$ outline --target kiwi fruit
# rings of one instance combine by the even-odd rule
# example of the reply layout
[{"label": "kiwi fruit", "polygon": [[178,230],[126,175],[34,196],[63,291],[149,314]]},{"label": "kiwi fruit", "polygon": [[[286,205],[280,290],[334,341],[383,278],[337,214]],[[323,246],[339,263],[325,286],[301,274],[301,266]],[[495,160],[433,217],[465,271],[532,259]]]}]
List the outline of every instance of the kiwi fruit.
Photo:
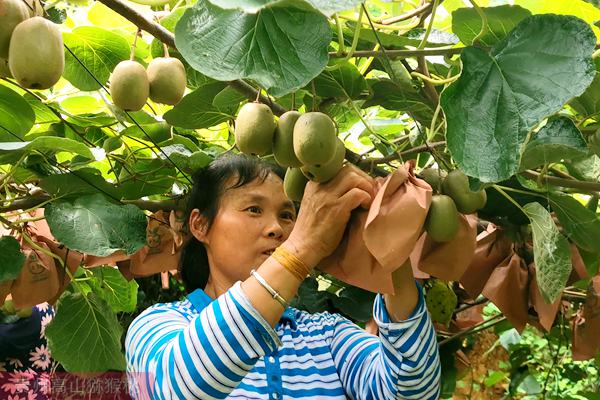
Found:
[{"label": "kiwi fruit", "polygon": [[336,129],[334,124],[330,117],[325,114],[318,112],[309,112],[299,117],[294,127],[293,136],[294,151],[298,159],[305,165],[319,167],[331,160],[335,154],[336,148]]},{"label": "kiwi fruit", "polygon": [[427,289],[425,297],[426,302],[426,306],[430,314],[432,321],[446,325],[451,321],[455,309],[458,303],[457,295],[454,292],[445,282],[435,279],[437,280],[433,280],[432,285]]},{"label": "kiwi fruit", "polygon": [[470,190],[467,176],[460,170],[457,169],[450,172],[444,180],[442,184],[443,193],[451,197],[454,201],[459,212],[465,214],[470,214],[484,207],[487,201],[487,195],[484,189],[476,192]]},{"label": "kiwi fruit", "polygon": [[139,111],[145,104],[149,95],[149,83],[145,68],[138,62],[131,60],[120,61],[113,71],[110,81],[110,91],[114,104],[123,110],[128,111]]},{"label": "kiwi fruit", "polygon": [[0,58],[7,58],[8,56],[11,37],[14,30],[17,25],[31,16],[29,9],[25,3],[21,0],[0,0]]},{"label": "kiwi fruit", "polygon": [[53,86],[60,78],[64,70],[64,54],[62,34],[56,24],[42,17],[37,16],[25,20],[16,26],[11,37],[8,59],[9,67],[13,76],[21,86],[31,89],[47,89]]},{"label": "kiwi fruit", "polygon": [[0,77],[5,77],[12,78],[12,75],[9,68],[8,64],[8,60],[4,58],[0,58]]},{"label": "kiwi fruit", "polygon": [[336,149],[334,157],[323,165],[319,166],[305,166],[301,168],[302,173],[310,180],[321,183],[326,182],[335,177],[341,168],[342,168],[345,157],[345,146],[342,140],[338,138],[336,140]]},{"label": "kiwi fruit", "polygon": [[426,168],[419,173],[419,177],[428,183],[432,188],[435,193],[441,191],[442,183],[443,180],[447,174],[444,170],[440,170],[436,168]]},{"label": "kiwi fruit", "polygon": [[308,180],[303,174],[300,168],[288,168],[285,175],[284,180],[284,191],[286,195],[290,200],[300,202],[302,199],[306,185]]},{"label": "kiwi fruit", "polygon": [[459,228],[459,214],[452,198],[446,195],[434,195],[425,221],[425,229],[428,235],[433,241],[440,242],[447,242],[453,240],[457,233]]},{"label": "kiwi fruit", "polygon": [[243,154],[258,156],[263,156],[271,153],[273,146],[273,139],[276,123],[272,112],[270,108],[264,104],[254,102],[252,103],[246,103],[239,111],[235,123],[235,141],[238,148]]},{"label": "kiwi fruit", "polygon": [[182,98],[186,88],[187,82],[185,69],[183,64],[178,58],[164,57],[160,57],[152,59],[147,68],[147,72],[150,88],[149,97],[155,102],[170,105],[176,105]]},{"label": "kiwi fruit", "polygon": [[293,134],[295,123],[302,114],[297,111],[288,111],[280,116],[274,135],[273,150],[274,158],[279,165],[283,167],[301,167],[302,163],[299,161],[294,152],[293,139]]}]

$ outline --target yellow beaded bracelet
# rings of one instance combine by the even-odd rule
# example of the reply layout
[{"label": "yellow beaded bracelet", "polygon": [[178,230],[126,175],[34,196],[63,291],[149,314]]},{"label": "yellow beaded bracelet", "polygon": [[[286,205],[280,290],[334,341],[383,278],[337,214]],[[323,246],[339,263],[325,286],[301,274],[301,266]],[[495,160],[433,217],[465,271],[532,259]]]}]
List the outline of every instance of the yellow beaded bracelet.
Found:
[{"label": "yellow beaded bracelet", "polygon": [[280,263],[284,267],[294,275],[298,280],[302,282],[306,277],[311,275],[311,268],[310,268],[293,254],[284,248],[280,246],[276,248],[276,249],[272,255],[272,257]]}]

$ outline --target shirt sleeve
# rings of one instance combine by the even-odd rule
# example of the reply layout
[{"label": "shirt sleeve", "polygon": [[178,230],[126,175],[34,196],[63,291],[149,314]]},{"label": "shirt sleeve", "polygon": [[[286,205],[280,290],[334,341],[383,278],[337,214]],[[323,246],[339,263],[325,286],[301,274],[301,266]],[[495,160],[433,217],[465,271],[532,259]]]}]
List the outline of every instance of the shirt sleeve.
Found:
[{"label": "shirt sleeve", "polygon": [[347,319],[339,315],[334,321],[331,348],[335,364],[346,391],[353,399],[437,399],[439,395],[441,374],[439,350],[434,329],[425,305],[422,287],[417,284],[419,291],[418,303],[411,315],[405,321],[391,322],[385,306],[384,296],[380,294],[376,296],[373,308],[374,318],[379,328],[379,337],[371,335]]},{"label": "shirt sleeve", "polygon": [[238,281],[232,288],[212,302],[198,314],[194,314],[190,321],[189,315],[170,304],[161,304],[148,308],[133,321],[128,330],[125,345],[126,349],[127,369],[130,392],[133,398],[172,399],[225,399],[238,385],[260,357],[271,353],[282,344],[275,331],[251,304]]}]

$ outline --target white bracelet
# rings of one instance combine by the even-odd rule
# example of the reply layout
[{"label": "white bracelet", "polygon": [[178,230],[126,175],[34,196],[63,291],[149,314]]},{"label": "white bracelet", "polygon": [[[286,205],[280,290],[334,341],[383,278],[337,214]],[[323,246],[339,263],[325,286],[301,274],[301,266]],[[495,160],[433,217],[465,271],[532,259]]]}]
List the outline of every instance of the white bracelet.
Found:
[{"label": "white bracelet", "polygon": [[269,285],[266,281],[257,271],[253,269],[251,272],[251,275],[270,293],[276,301],[278,301],[283,307],[285,310],[288,306],[289,308],[289,303],[276,291]]}]

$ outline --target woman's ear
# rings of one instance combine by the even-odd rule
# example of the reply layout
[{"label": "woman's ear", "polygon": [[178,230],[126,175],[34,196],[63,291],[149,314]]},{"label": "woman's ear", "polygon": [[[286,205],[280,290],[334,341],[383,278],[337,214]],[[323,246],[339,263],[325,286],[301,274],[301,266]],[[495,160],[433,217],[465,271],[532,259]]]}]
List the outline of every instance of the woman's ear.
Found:
[{"label": "woman's ear", "polygon": [[208,240],[207,236],[208,230],[208,222],[206,217],[202,215],[198,209],[193,209],[190,215],[189,220],[189,229],[191,234],[199,241],[204,244],[208,244]]}]

